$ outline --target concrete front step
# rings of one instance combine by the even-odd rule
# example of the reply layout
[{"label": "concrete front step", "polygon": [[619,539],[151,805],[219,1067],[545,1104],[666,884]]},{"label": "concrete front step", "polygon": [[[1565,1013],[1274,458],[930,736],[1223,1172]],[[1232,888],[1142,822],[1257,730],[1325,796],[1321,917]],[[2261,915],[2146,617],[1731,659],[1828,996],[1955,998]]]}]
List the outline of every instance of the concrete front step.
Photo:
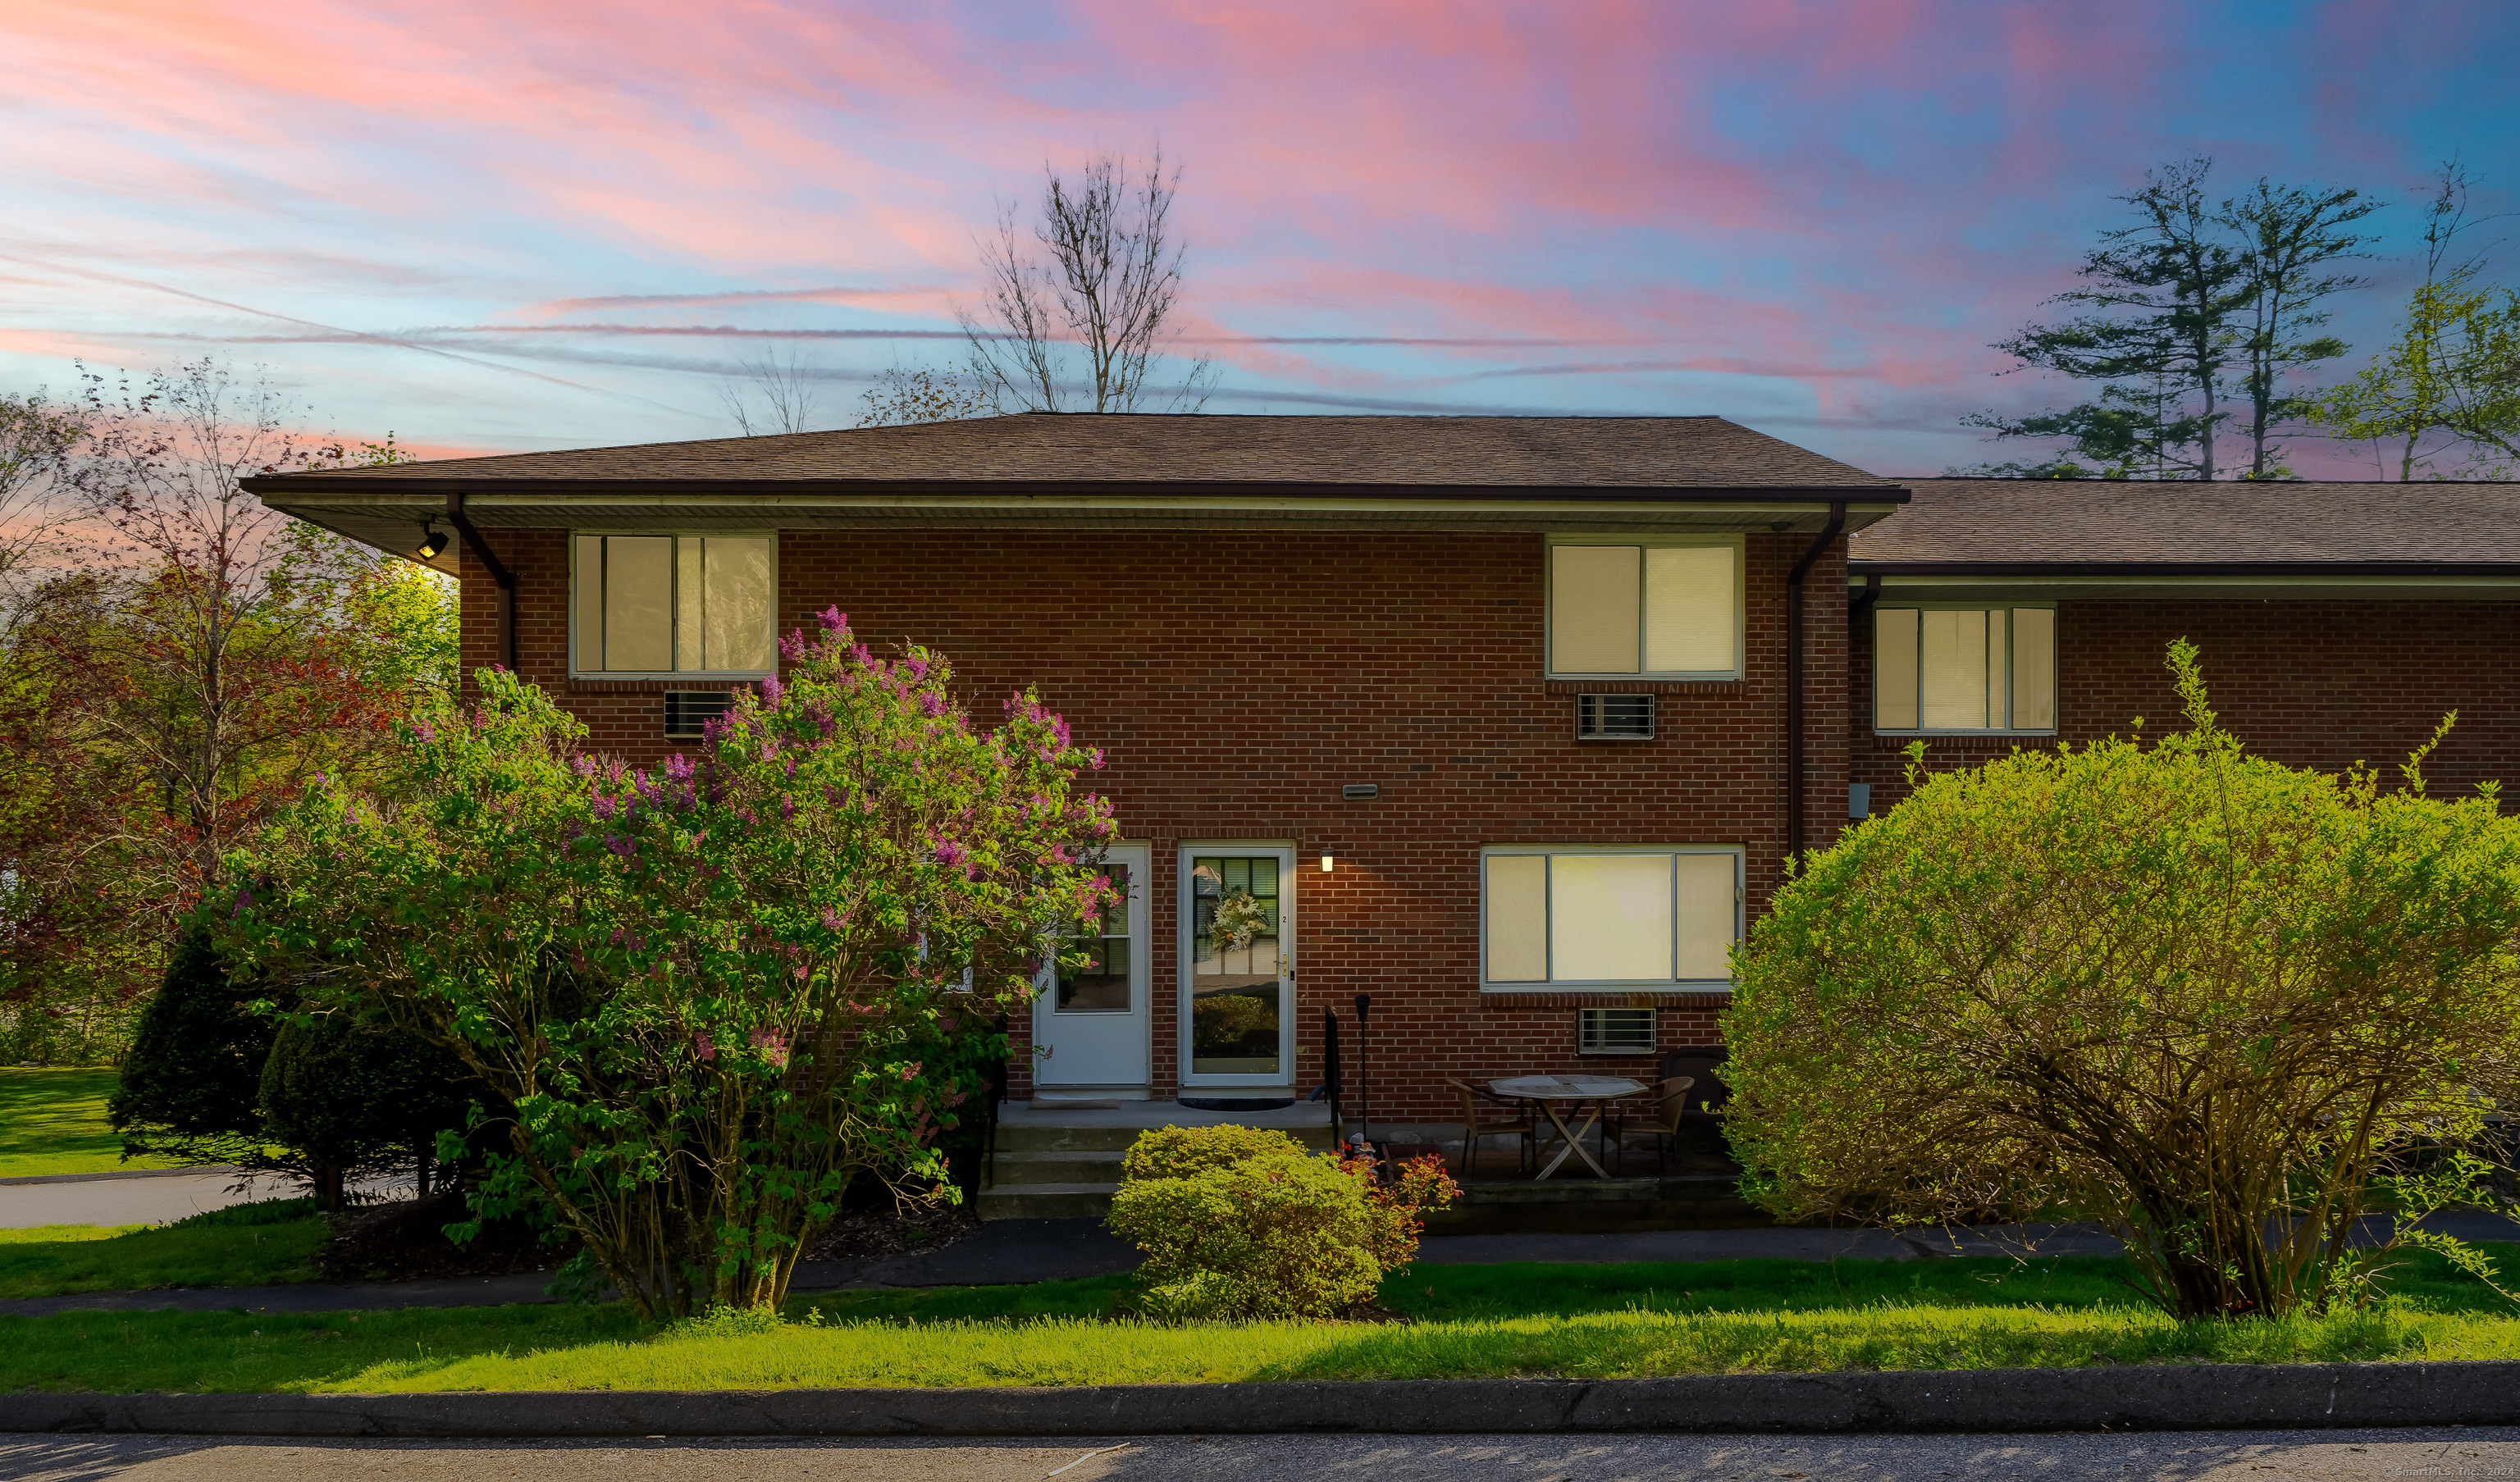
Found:
[{"label": "concrete front step", "polygon": [[1147,1129],[1130,1126],[1096,1126],[1047,1125],[1002,1120],[998,1125],[996,1143],[997,1156],[1002,1162],[1011,1154],[1026,1155],[1074,1152],[1093,1152],[1115,1159]]},{"label": "concrete front step", "polygon": [[1108,1215],[1117,1183],[1099,1183],[997,1185],[979,1191],[976,1210],[983,1221],[1017,1219],[1102,1219]]},{"label": "concrete front step", "polygon": [[993,1183],[998,1186],[1103,1183],[1117,1184],[1122,1175],[1121,1155],[1117,1150],[1083,1150],[1012,1151],[1001,1146],[993,1162]]},{"label": "concrete front step", "polygon": [[1284,1131],[1309,1147],[1326,1152],[1335,1145],[1326,1107],[1307,1103],[1256,1112],[1215,1112],[1184,1107],[1175,1102],[1141,1100],[1114,1106],[1068,1105],[1049,1098],[1004,1104],[996,1129],[990,1187],[981,1190],[975,1204],[982,1220],[1103,1218],[1120,1180],[1122,1153],[1149,1128],[1164,1126],[1256,1125]]},{"label": "concrete front step", "polygon": [[[1045,1125],[1037,1121],[1001,1120],[997,1128],[996,1148],[1001,1162],[1011,1153],[1029,1155],[1039,1153],[1101,1152],[1114,1159],[1148,1129],[1141,1126],[1082,1125]],[[1327,1151],[1332,1146],[1332,1132],[1326,1125],[1281,1128],[1308,1146]]]}]

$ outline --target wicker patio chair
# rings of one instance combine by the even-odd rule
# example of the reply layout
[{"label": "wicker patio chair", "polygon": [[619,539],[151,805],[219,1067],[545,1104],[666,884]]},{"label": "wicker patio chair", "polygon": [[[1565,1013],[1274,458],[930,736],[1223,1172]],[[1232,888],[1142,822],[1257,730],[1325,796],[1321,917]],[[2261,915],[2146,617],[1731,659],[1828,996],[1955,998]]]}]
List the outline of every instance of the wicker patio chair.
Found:
[{"label": "wicker patio chair", "polygon": [[1460,1094],[1463,1119],[1463,1131],[1461,1175],[1464,1179],[1474,1176],[1482,1139],[1510,1135],[1518,1140],[1517,1172],[1529,1169],[1535,1139],[1534,1119],[1527,1104],[1499,1096],[1483,1088],[1449,1078],[1445,1083]]},{"label": "wicker patio chair", "polygon": [[1658,1175],[1666,1170],[1677,1146],[1684,1114],[1688,1104],[1694,1081],[1691,1077],[1680,1076],[1660,1081],[1655,1088],[1656,1096],[1653,1112],[1646,1118],[1621,1121],[1617,1130],[1618,1167],[1624,1173],[1627,1149],[1632,1141],[1650,1140],[1656,1151]]}]

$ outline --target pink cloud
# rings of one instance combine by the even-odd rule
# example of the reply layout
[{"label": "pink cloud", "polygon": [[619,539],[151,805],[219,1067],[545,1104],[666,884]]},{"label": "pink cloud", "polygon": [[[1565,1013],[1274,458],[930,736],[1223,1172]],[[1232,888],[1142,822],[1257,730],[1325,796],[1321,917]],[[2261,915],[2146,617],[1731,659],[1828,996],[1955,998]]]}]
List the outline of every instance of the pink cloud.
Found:
[{"label": "pink cloud", "polygon": [[[2213,19],[2165,0],[2130,0],[2110,11],[1971,0],[1307,0],[1263,6],[1196,0],[1076,0],[927,10],[752,0],[712,9],[627,0],[597,14],[552,1],[99,0],[16,10],[5,22],[22,152],[12,177],[46,182],[44,259],[115,276],[35,286],[45,327],[0,309],[16,354],[147,334],[232,335],[249,317],[264,343],[372,347],[483,386],[522,381],[485,345],[654,378],[699,364],[600,353],[572,337],[824,340],[941,332],[975,287],[972,241],[1000,199],[1029,197],[1043,164],[1161,142],[1188,169],[1179,224],[1193,247],[1183,332],[1252,390],[1406,398],[1437,385],[1682,385],[1835,419],[2040,394],[2032,382],[1980,382],[2002,359],[1985,348],[2060,286],[2107,202],[2167,154],[2199,143],[2282,165],[2289,138],[2200,83],[2234,49],[2199,44]],[[2336,0],[2258,52],[2314,79],[2322,157],[2371,167],[2407,154],[2402,135],[2358,126],[2406,76],[2400,6]],[[2433,8],[2422,34],[2475,52],[2493,22]],[[565,438],[573,412],[553,412],[530,435]],[[493,390],[508,436],[532,416]],[[568,387],[629,394],[592,370]]]}]

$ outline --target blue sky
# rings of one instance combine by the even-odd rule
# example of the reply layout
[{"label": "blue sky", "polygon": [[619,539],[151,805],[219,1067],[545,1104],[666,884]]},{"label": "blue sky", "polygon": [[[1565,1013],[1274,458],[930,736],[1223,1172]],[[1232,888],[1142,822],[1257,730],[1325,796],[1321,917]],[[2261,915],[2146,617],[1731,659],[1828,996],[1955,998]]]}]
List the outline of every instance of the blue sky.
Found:
[{"label": "blue sky", "polygon": [[[1715,412],[1887,473],[1921,474],[1990,456],[1960,415],[2064,402],[2074,387],[2012,375],[1989,344],[2032,317],[2151,165],[2201,153],[2232,191],[2254,178],[2355,186],[2387,201],[2375,288],[2339,302],[2336,325],[2362,360],[2385,337],[2404,292],[2425,173],[2454,152],[2481,177],[2490,209],[2520,203],[2519,6],[2501,3],[2022,4],[1851,0],[1838,4],[962,4],[921,9],[761,0],[726,5],[102,1],[10,10],[0,39],[16,59],[0,117],[14,146],[0,165],[0,385],[67,387],[73,358],[138,369],[206,352],[263,365],[309,403],[315,428],[452,452],[723,435],[717,386],[741,359],[777,344],[819,378],[828,422],[845,426],[868,378],[890,365],[950,365],[954,307],[978,288],[973,233],[1052,164],[1157,144],[1185,169],[1180,220],[1192,247],[1183,337],[1223,372],[1212,411]],[[2297,442],[2303,472],[2362,474],[2368,451]],[[2520,283],[2520,242],[2496,276]]]}]

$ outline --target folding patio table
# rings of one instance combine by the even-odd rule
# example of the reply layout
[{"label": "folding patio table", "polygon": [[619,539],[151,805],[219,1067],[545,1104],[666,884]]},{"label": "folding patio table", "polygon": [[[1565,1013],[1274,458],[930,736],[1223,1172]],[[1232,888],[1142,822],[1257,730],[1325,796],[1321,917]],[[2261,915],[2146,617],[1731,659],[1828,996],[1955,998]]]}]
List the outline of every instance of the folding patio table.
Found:
[{"label": "folding patio table", "polygon": [[[1538,1103],[1566,1145],[1537,1175],[1536,1180],[1549,1179],[1570,1154],[1580,1157],[1598,1177],[1612,1177],[1580,1142],[1603,1118],[1609,1100],[1644,1093],[1648,1088],[1637,1081],[1621,1077],[1532,1075],[1494,1080],[1487,1084],[1498,1095]],[[1558,1107],[1567,1102],[1580,1112],[1588,1101],[1593,1104],[1579,1127],[1570,1130]]]}]

